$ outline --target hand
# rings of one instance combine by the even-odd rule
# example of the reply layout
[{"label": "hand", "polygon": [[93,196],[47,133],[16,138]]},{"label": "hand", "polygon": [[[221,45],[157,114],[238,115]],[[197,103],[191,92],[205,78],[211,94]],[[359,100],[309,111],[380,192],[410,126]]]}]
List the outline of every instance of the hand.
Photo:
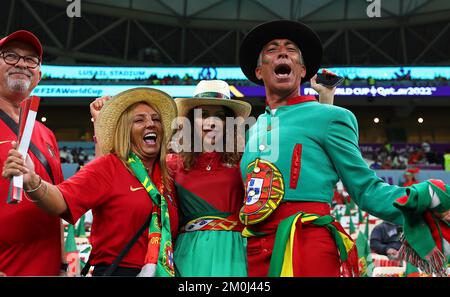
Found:
[{"label": "hand", "polygon": [[34,172],[34,164],[28,155],[25,162],[24,159],[17,149],[18,145],[16,141],[12,141],[12,149],[8,153],[8,157],[4,164],[2,172],[2,176],[6,179],[10,179],[14,176],[18,176],[23,175],[23,179],[24,185],[29,185],[32,178],[32,175],[37,176]]},{"label": "hand", "polygon": [[156,264],[145,264],[142,268],[140,273],[136,276],[139,277],[153,277],[155,276],[156,268]]},{"label": "hand", "polygon": [[0,277],[6,277],[7,275],[5,273],[0,271]]},{"label": "hand", "polygon": [[[334,101],[334,94],[337,87],[329,88],[320,84],[317,84],[316,80],[317,78],[317,74],[310,79],[311,86],[319,95],[319,102],[323,104],[329,104],[333,105]],[[332,72],[325,69],[323,69],[323,72],[334,75],[336,74]]]},{"label": "hand", "polygon": [[95,122],[100,111],[104,105],[104,104],[106,101],[111,99],[111,97],[109,96],[104,96],[96,99],[92,102],[90,104],[90,112],[92,117],[94,121]]},{"label": "hand", "polygon": [[393,259],[397,259],[399,255],[399,254],[398,250],[392,249],[394,248],[388,248],[386,252],[387,256]]}]

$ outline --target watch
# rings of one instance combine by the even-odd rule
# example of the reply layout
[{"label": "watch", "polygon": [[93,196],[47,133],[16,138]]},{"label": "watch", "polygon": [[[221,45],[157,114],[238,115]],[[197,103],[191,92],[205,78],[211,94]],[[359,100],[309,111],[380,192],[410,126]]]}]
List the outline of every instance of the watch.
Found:
[{"label": "watch", "polygon": [[67,271],[69,264],[67,263],[61,263],[60,270],[63,271]]}]

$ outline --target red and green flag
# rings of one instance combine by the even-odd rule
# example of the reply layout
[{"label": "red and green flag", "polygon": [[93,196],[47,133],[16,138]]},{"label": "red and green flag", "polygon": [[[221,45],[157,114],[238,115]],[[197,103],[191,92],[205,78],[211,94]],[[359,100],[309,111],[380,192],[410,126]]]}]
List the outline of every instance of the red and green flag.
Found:
[{"label": "red and green flag", "polygon": [[355,225],[354,225],[352,216],[350,216],[349,219],[349,233],[350,235],[355,233],[356,231]]},{"label": "red and green flag", "polygon": [[368,243],[368,239],[363,232],[359,232],[357,239],[355,241],[358,253],[358,264],[361,278],[362,277],[367,277],[372,275],[373,267],[372,258],[371,260],[370,252],[370,248]]},{"label": "red and green flag", "polygon": [[341,221],[341,217],[342,217],[339,211],[337,210],[336,209],[335,219],[338,223],[339,222]]},{"label": "red and green flag", "polygon": [[405,273],[405,277],[420,277],[421,275],[421,274],[418,268],[412,264],[408,262],[407,261]]},{"label": "red and green flag", "polygon": [[364,223],[364,218],[361,208],[358,207],[358,223],[360,224]]},{"label": "red and green flag", "polygon": [[80,270],[82,270],[86,264],[87,261],[89,257],[89,255],[91,251],[91,246],[88,244],[86,244],[84,248],[82,246],[79,253],[80,257]]},{"label": "red and green flag", "polygon": [[85,231],[85,215],[84,215],[80,217],[79,223],[75,231],[75,237],[82,237],[86,238],[87,237]]},{"label": "red and green flag", "polygon": [[68,268],[67,275],[70,276],[76,276],[80,275],[80,268],[79,255],[76,244],[75,237],[75,229],[73,225],[69,224],[68,227],[67,238],[66,236],[65,244],[66,260],[68,264]]},{"label": "red and green flag", "polygon": [[345,208],[346,206],[345,211],[344,215],[347,216],[351,216],[351,212],[350,209],[351,211],[350,203],[346,201]]},{"label": "red and green flag", "polygon": [[367,214],[365,229],[365,236],[368,238],[370,238],[369,229],[370,222],[369,221],[369,216],[371,215]]}]

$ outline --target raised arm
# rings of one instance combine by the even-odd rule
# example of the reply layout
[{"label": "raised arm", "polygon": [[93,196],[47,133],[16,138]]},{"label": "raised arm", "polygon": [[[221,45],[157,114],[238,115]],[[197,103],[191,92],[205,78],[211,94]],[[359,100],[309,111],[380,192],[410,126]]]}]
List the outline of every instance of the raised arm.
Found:
[{"label": "raised arm", "polygon": [[97,119],[99,113],[102,108],[107,100],[111,99],[111,97],[107,96],[103,96],[105,97],[100,97],[96,99],[92,102],[90,104],[90,111],[94,125],[94,133],[95,153],[95,157],[99,157],[103,155],[98,144],[98,141],[96,137],[97,134],[95,130],[95,123]]},{"label": "raised arm", "polygon": [[370,169],[362,157],[358,145],[358,128],[356,119],[352,113],[345,109],[340,108],[333,109],[330,122],[325,135],[325,144],[326,150],[332,161],[337,172],[349,194],[362,209],[379,218],[399,224],[402,224],[402,217],[400,211],[394,207],[393,202],[398,198],[406,195],[406,188],[391,185],[385,182],[377,176],[374,171]]}]

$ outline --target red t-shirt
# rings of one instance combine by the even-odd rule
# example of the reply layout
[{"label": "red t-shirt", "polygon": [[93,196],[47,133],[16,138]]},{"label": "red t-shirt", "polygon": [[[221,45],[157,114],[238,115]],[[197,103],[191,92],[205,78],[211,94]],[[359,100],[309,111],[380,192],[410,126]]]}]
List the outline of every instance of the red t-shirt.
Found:
[{"label": "red t-shirt", "polygon": [[[93,265],[102,263],[110,265],[136,233],[151,213],[152,205],[151,198],[138,180],[115,155],[109,154],[91,161],[73,176],[58,186],[68,206],[69,212],[61,216],[73,225],[87,210],[92,209],[93,219],[90,238],[92,247],[89,261]],[[123,259],[119,266],[137,268],[143,267],[148,243],[148,232],[143,232],[142,236],[133,246]],[[172,240],[174,240],[178,226],[178,218],[176,204],[172,195],[165,195],[168,206],[172,233]],[[161,180],[158,166],[154,167],[151,179],[160,191]]]},{"label": "red t-shirt", "polygon": [[[19,204],[6,204],[10,181],[0,177],[0,270],[10,276],[52,276],[59,275],[61,262],[61,243],[60,218],[49,215],[24,198]],[[39,149],[46,158],[52,170],[56,184],[63,181],[58,148],[54,134],[40,122],[36,122],[33,130],[32,141]],[[11,141],[18,138],[1,119],[0,121],[0,164],[2,168],[11,147]],[[29,149],[29,153],[34,163],[36,172],[44,180],[52,182],[44,167]]]}]

